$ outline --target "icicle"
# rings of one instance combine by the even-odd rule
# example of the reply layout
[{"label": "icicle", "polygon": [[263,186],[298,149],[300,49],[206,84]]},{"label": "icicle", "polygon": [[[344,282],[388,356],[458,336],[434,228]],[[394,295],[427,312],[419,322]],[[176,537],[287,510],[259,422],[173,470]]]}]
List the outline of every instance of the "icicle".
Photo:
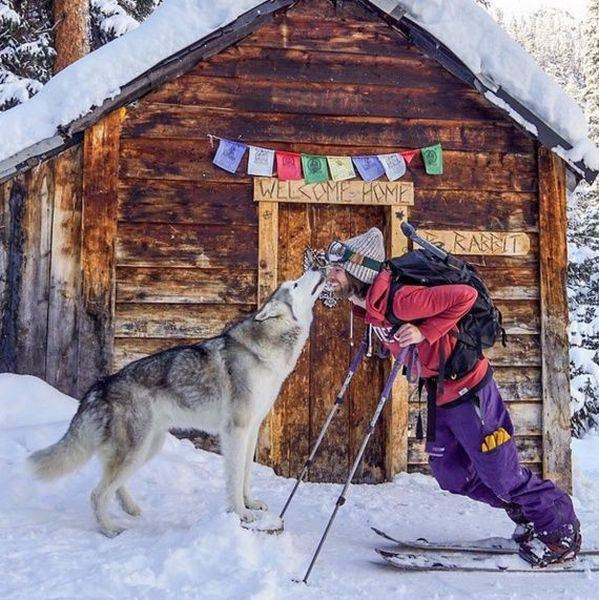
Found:
[{"label": "icicle", "polygon": [[373,351],[373,344],[372,335],[373,331],[372,329],[372,325],[368,325],[368,347],[366,355],[368,358],[372,357]]},{"label": "icicle", "polygon": [[353,309],[350,305],[350,311],[349,332],[349,337],[350,347],[354,347],[354,332]]}]

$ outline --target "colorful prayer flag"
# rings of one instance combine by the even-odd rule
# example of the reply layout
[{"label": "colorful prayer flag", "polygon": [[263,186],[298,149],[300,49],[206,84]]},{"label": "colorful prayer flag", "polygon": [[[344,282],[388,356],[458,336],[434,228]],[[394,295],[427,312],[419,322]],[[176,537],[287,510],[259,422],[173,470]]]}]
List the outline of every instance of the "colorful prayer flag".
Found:
[{"label": "colorful prayer flag", "polygon": [[295,153],[280,151],[276,151],[277,173],[279,179],[284,180],[302,180],[301,160],[299,154]]},{"label": "colorful prayer flag", "polygon": [[327,156],[328,165],[331,174],[331,178],[335,181],[347,180],[357,177],[350,157],[344,156]]},{"label": "colorful prayer flag", "polygon": [[352,159],[362,179],[366,181],[371,181],[376,179],[385,173],[385,169],[377,156],[354,156]]},{"label": "colorful prayer flag", "polygon": [[414,150],[409,150],[400,152],[400,153],[403,157],[407,165],[410,165],[413,159],[420,151],[419,149],[412,149]]},{"label": "colorful prayer flag", "polygon": [[247,148],[245,144],[225,139],[220,139],[218,148],[212,163],[231,173],[235,173],[240,163]]},{"label": "colorful prayer flag", "polygon": [[423,160],[424,160],[426,173],[430,175],[438,175],[443,174],[443,164],[442,147],[440,143],[432,146],[426,147],[421,149]]},{"label": "colorful prayer flag", "polygon": [[402,155],[398,153],[393,153],[391,154],[377,155],[382,164],[389,181],[395,181],[404,175],[406,171],[406,166],[405,161]]},{"label": "colorful prayer flag", "polygon": [[266,148],[251,146],[250,144],[249,149],[248,171],[247,169],[248,175],[265,176],[272,176],[273,172],[274,158],[275,154],[274,151]]},{"label": "colorful prayer flag", "polygon": [[306,183],[318,183],[328,181],[328,174],[326,157],[317,155],[301,154],[301,160],[303,169],[304,177]]}]

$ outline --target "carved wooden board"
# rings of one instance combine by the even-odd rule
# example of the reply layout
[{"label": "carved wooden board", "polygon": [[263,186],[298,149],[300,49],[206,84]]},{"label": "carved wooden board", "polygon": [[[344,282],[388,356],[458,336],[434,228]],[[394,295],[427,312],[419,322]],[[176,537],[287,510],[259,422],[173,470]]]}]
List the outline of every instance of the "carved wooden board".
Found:
[{"label": "carved wooden board", "polygon": [[355,180],[341,181],[330,181],[321,183],[307,184],[303,180],[287,181],[266,177],[256,177],[254,181],[254,201],[259,202],[265,201],[274,202],[299,203],[376,205],[414,205],[414,186],[412,182],[373,181],[369,182]]},{"label": "carved wooden board", "polygon": [[482,231],[452,230],[428,230],[420,229],[419,234],[423,237],[453,254],[472,255],[489,255],[520,256],[527,255],[530,251],[531,245],[529,236],[523,232],[504,232]]}]

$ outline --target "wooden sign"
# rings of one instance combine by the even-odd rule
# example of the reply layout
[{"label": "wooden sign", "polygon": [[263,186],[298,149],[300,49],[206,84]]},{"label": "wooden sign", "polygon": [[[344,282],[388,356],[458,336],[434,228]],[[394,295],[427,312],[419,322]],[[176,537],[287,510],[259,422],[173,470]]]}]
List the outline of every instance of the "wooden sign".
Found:
[{"label": "wooden sign", "polygon": [[412,182],[406,182],[376,181],[368,182],[356,180],[338,181],[331,181],[308,184],[302,180],[292,181],[285,181],[274,178],[262,177],[255,177],[254,182],[254,201],[259,202],[267,201],[269,202],[335,204],[380,205],[414,205],[414,188]]},{"label": "wooden sign", "polygon": [[497,255],[516,256],[529,254],[530,249],[530,240],[527,234],[523,232],[502,232],[480,231],[446,230],[417,230],[421,236],[447,251],[454,254],[471,255]]}]

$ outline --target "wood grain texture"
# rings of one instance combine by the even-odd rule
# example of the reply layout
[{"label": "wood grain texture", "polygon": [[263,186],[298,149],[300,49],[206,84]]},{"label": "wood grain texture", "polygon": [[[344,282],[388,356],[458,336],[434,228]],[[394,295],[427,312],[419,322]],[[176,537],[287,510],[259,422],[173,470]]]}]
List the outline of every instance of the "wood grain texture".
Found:
[{"label": "wood grain texture", "polygon": [[159,265],[165,268],[188,268],[193,267],[217,269],[234,268],[251,268],[256,266],[257,228],[252,225],[241,225],[234,228],[224,225],[152,223],[120,223],[118,229],[118,236],[116,242],[116,262],[120,266],[154,267]]},{"label": "wood grain texture", "polygon": [[[303,50],[315,50],[366,55],[396,56],[400,53],[412,57],[416,52],[403,37],[395,32],[379,19],[366,20],[347,17],[340,18],[328,17],[320,14],[318,19],[314,19],[314,15],[298,14],[298,7],[281,15],[275,16],[273,24],[265,26],[245,39],[245,44],[254,46]],[[439,65],[439,71],[443,70]]]},{"label": "wood grain texture", "polygon": [[17,373],[29,374],[44,378],[46,366],[46,350],[53,198],[54,194],[54,174],[51,162],[46,162],[4,184],[3,201],[4,208],[2,256],[4,288],[0,304],[1,315],[0,326],[0,363],[2,370]]},{"label": "wood grain texture", "polygon": [[[273,202],[259,202],[258,207],[258,274],[256,302],[258,309],[276,289],[278,284],[278,259],[279,211],[278,204]],[[281,446],[279,439],[281,430],[280,413],[271,411],[264,420],[260,428],[256,452],[258,459],[262,462],[277,464],[281,462],[280,452]],[[276,417],[276,421],[272,421]]]},{"label": "wood grain texture", "polygon": [[350,146],[372,145],[384,149],[418,148],[441,142],[445,150],[477,152],[484,147],[487,151],[529,153],[534,153],[534,143],[508,122],[469,120],[467,116],[460,120],[451,120],[397,117],[303,114],[294,112],[278,113],[255,112],[217,107],[160,103],[144,103],[130,109],[125,122],[123,136],[127,138],[190,139],[206,141],[206,133],[216,129],[232,138],[246,141],[260,139],[264,143],[272,146],[298,139],[308,144],[332,144]]},{"label": "wood grain texture", "polygon": [[246,316],[254,310],[254,304],[223,305],[219,304],[117,304],[115,310],[115,337],[121,337],[193,339],[213,337],[221,333],[224,327]]},{"label": "wood grain texture", "polygon": [[[343,302],[330,309],[319,302],[315,305],[314,318],[310,336],[310,431],[311,443],[314,441],[332,407],[336,395],[344,380],[349,359],[349,345],[347,341],[348,318],[347,305]],[[310,470],[310,480],[343,482],[347,476],[349,467],[351,435],[348,431],[348,410],[342,410],[333,421],[322,443],[321,448]],[[334,238],[338,236],[342,239],[350,237],[351,227],[351,210],[348,206],[332,205],[308,205],[307,209],[310,221],[311,245],[316,248],[324,247]],[[369,402],[367,396],[361,405],[365,408]]]},{"label": "wood grain texture", "polygon": [[[367,427],[377,406],[389,369],[389,359],[382,360],[374,355],[366,359],[353,379],[348,395],[349,419],[349,438],[350,464],[354,461],[367,431]],[[389,428],[394,425],[400,428],[396,431],[401,434],[401,412],[395,414],[396,420],[392,422],[389,413],[384,411],[380,417],[365,449],[364,456],[354,476],[355,482],[377,483],[386,480],[386,453]],[[351,228],[347,235],[354,237],[375,226],[384,231],[390,231],[387,207],[362,207],[359,211],[351,210],[350,221]],[[348,332],[349,310],[348,304],[344,303],[342,315],[343,323],[342,335],[345,341]],[[356,343],[361,340],[365,325],[358,319],[354,319],[355,332],[354,337]],[[348,356],[352,355],[358,348],[354,347]]]},{"label": "wood grain texture", "polygon": [[118,204],[117,191],[120,127],[125,109],[121,109],[108,115],[85,132],[83,152],[83,212],[81,253],[82,275],[82,308],[79,347],[79,370],[78,385],[82,392],[99,377],[110,373],[113,365],[115,260],[114,248],[117,231],[117,216]]},{"label": "wood grain texture", "polygon": [[[407,379],[400,375],[394,381],[390,398],[386,410],[387,421],[385,455],[386,479],[391,481],[396,474],[401,471],[407,471],[408,441],[408,411],[409,389]],[[408,249],[408,240],[401,231],[401,223],[409,219],[408,207],[392,207],[387,208],[387,255],[393,257],[403,255]]]},{"label": "wood grain texture", "polygon": [[119,181],[119,208],[118,217],[121,222],[130,224],[135,223],[201,224],[222,225],[257,225],[257,208],[252,200],[251,187],[241,183],[237,185],[233,183],[225,184],[197,182],[125,179]]},{"label": "wood grain texture", "polygon": [[543,474],[570,492],[572,483],[570,439],[570,411],[569,356],[568,324],[569,318],[566,288],[567,264],[567,241],[566,237],[567,207],[565,172],[565,163],[550,151],[543,148],[539,149],[539,204],[541,333],[543,400]]},{"label": "wood grain texture", "polygon": [[81,298],[81,250],[82,150],[80,146],[75,146],[58,155],[54,160],[54,207],[52,219],[50,282],[48,310],[48,328],[46,350],[46,381],[64,393],[73,394],[77,392],[79,355],[78,341],[79,337],[79,313]]},{"label": "wood grain texture", "polygon": [[[501,112],[493,107],[479,93],[464,86],[457,89],[438,86],[399,88],[392,85],[353,84],[310,81],[274,81],[267,79],[236,79],[228,77],[207,77],[192,75],[184,75],[164,85],[149,96],[151,102],[168,104],[199,105],[257,112],[289,112],[310,114],[418,118],[456,119],[463,114],[474,120],[487,121],[501,119]],[[366,95],[370,101],[363,102]]]},{"label": "wood grain texture", "polygon": [[[310,372],[312,344],[309,337],[295,368],[283,385],[281,392],[273,410],[273,425],[279,430],[273,429],[273,447],[275,447],[273,466],[277,472],[292,477],[297,475],[307,459],[317,432],[311,431],[310,424]],[[279,209],[278,256],[278,276],[280,281],[294,279],[300,276],[302,272],[301,258],[306,247],[310,244],[312,232],[307,206],[281,205]]]},{"label": "wood grain texture", "polygon": [[458,90],[463,86],[447,72],[415,51],[398,52],[395,56],[361,54],[323,49],[304,50],[300,49],[275,48],[246,44],[242,44],[230,48],[209,60],[198,64],[189,76],[222,77],[229,77],[241,79],[265,79],[275,81],[335,82],[374,85],[392,85],[402,88],[434,87],[438,86]]},{"label": "wood grain texture", "polygon": [[160,266],[148,267],[126,267],[118,266],[116,270],[116,301],[120,303],[134,302],[139,303],[220,304],[246,304],[256,297],[257,285],[257,274],[255,269],[242,269],[232,268],[224,270],[216,278],[214,269],[179,268],[167,269]]},{"label": "wood grain texture", "polygon": [[494,365],[494,377],[500,390],[502,397],[505,401],[532,401],[534,402],[542,400],[541,370],[540,367],[506,367]]}]

